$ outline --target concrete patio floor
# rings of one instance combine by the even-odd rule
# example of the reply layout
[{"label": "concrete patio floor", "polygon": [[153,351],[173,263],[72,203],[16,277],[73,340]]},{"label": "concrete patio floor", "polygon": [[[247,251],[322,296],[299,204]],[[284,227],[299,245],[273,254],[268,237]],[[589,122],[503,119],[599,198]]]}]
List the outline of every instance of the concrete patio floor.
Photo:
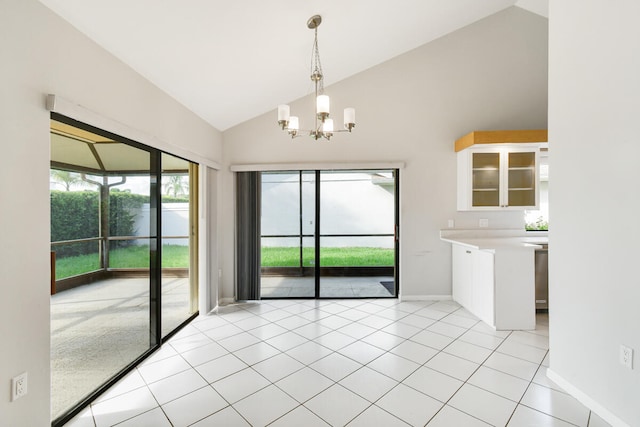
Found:
[{"label": "concrete patio floor", "polygon": [[[149,278],[127,278],[99,281],[51,295],[51,380],[52,384],[51,409],[52,419],[56,418],[138,357],[150,347]],[[166,278],[162,285],[163,336],[189,318],[189,278]]]},{"label": "concrete patio floor", "polygon": [[[387,276],[361,277],[335,277],[328,276],[321,277],[320,286],[320,298],[343,298],[392,297],[396,295],[389,292],[381,282],[393,282],[395,278]],[[315,277],[305,277],[261,276],[261,297],[266,298],[291,298],[314,297],[315,293]]]}]

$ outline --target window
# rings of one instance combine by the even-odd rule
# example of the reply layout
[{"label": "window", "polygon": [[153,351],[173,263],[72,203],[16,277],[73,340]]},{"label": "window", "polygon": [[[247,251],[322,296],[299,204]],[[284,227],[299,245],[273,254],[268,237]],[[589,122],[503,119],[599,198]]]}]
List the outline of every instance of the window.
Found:
[{"label": "window", "polygon": [[549,219],[549,155],[548,151],[544,150],[540,152],[539,163],[540,161],[539,199],[539,209],[525,211],[525,227],[527,231],[548,231]]}]

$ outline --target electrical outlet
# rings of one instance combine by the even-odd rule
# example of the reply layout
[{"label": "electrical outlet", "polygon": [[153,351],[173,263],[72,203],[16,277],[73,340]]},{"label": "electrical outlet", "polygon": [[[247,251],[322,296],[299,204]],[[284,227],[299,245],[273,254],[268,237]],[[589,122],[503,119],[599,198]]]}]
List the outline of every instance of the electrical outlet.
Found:
[{"label": "electrical outlet", "polygon": [[449,219],[448,222],[448,228],[454,228],[454,226],[455,224],[453,219]]},{"label": "electrical outlet", "polygon": [[620,363],[624,366],[630,369],[633,369],[633,349],[628,347],[624,345],[620,345]]},{"label": "electrical outlet", "polygon": [[479,219],[479,227],[482,228],[488,228],[489,224],[489,220],[487,219]]},{"label": "electrical outlet", "polygon": [[27,394],[27,372],[25,372],[15,377],[11,381],[11,401],[14,401],[23,396]]}]

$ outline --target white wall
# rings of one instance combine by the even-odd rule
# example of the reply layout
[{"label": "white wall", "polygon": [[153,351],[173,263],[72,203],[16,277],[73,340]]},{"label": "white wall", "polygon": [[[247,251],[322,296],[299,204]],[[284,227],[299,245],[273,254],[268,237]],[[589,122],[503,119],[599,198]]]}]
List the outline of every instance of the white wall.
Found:
[{"label": "white wall", "polygon": [[[180,239],[176,238],[167,239],[166,236],[189,236],[189,218],[190,208],[189,203],[162,203],[162,228],[163,244],[168,245],[172,245],[189,246],[189,238]],[[133,228],[134,231],[133,236],[150,236],[150,203],[144,203],[141,208],[132,212],[135,216],[135,220]],[[143,239],[134,241],[135,245],[148,245],[148,239]]]},{"label": "white wall", "polygon": [[[221,134],[79,33],[35,0],[0,0],[0,81],[3,85],[0,100],[0,129],[2,137],[2,166],[0,172],[0,336],[2,341],[0,355],[0,426],[46,426],[50,424],[49,311],[49,115],[44,102],[46,93],[55,93],[113,121],[154,136],[159,140],[172,144],[215,162],[221,161]],[[9,402],[10,378],[25,371],[29,374],[28,395],[14,402]]]},{"label": "white wall", "polygon": [[[640,275],[638,270],[640,227],[640,140],[640,28],[637,23],[640,12],[640,3],[634,0],[608,1],[604,0],[550,2],[549,134],[550,164],[550,215],[551,219],[549,264],[550,284],[550,364],[552,375],[574,394],[615,425],[640,426],[640,309]],[[635,349],[634,370],[625,369],[618,361],[620,343]]]},{"label": "white wall", "polygon": [[[233,298],[233,272],[234,180],[228,165],[241,164],[290,162],[293,170],[300,162],[367,162],[402,161],[407,164],[400,174],[400,193],[401,213],[400,284],[402,297],[451,294],[451,246],[439,241],[439,229],[447,227],[447,219],[455,219],[458,227],[476,226],[479,218],[489,218],[491,227],[524,227],[523,215],[518,213],[456,213],[456,158],[453,147],[454,140],[473,130],[547,128],[547,19],[513,7],[336,84],[325,89],[331,97],[336,122],[341,122],[341,109],[350,105],[357,109],[357,126],[351,135],[338,135],[329,143],[300,138],[292,141],[277,127],[275,110],[224,132],[223,202],[221,206],[224,226],[223,280],[222,297]],[[311,120],[312,97],[308,96],[291,104],[292,115],[299,111],[301,122]],[[327,75],[331,74],[331,63],[323,64]],[[303,72],[300,79],[309,78]]]}]

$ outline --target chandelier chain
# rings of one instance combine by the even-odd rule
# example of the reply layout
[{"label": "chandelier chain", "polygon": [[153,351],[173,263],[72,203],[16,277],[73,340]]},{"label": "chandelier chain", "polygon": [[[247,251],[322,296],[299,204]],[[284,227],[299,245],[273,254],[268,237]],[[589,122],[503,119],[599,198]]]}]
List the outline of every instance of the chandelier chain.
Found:
[{"label": "chandelier chain", "polygon": [[315,81],[317,85],[317,95],[320,95],[324,93],[324,85],[323,83],[324,79],[322,67],[319,52],[318,42],[318,38],[317,34],[318,32],[317,27],[314,30],[314,43],[312,49],[312,54],[310,70],[311,70],[311,79]]}]

